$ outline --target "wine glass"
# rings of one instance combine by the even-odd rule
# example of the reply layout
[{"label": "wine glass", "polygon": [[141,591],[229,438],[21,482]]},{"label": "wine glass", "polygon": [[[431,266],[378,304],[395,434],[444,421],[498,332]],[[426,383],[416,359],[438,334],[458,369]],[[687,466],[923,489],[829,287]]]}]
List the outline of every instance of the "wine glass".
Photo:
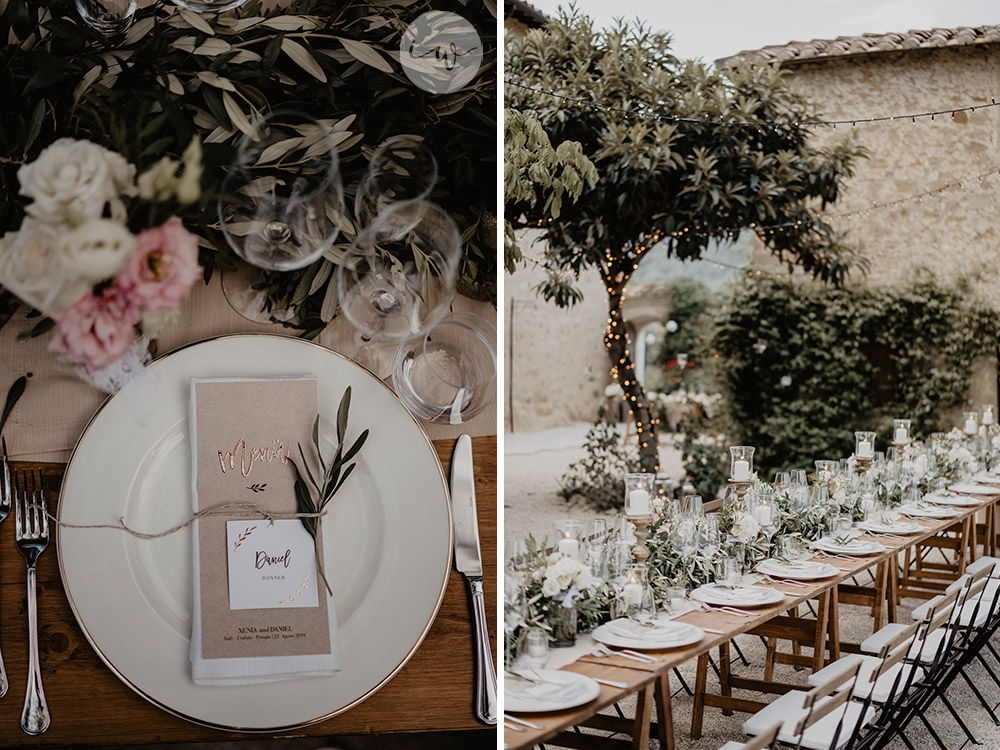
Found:
[{"label": "wine glass", "polygon": [[236,254],[248,264],[233,272],[224,272],[222,278],[223,291],[231,307],[249,321],[268,322],[282,311],[269,310],[266,290],[272,280],[268,276],[302,268],[316,262],[336,242],[344,217],[344,202],[336,144],[326,123],[292,110],[276,110],[254,122],[240,142],[235,160],[228,170],[217,206],[219,225],[227,242]]},{"label": "wine glass", "polygon": [[302,268],[318,260],[337,238],[344,217],[344,203],[336,142],[325,124],[307,115],[291,110],[276,110],[255,121],[239,143],[236,159],[226,174],[222,188],[224,196],[218,202],[218,218],[225,238],[236,254],[256,267],[274,271],[288,271]]},{"label": "wine glass", "polygon": [[246,0],[173,0],[174,4],[185,9],[200,13],[222,13],[240,6],[246,2]]},{"label": "wine glass", "polygon": [[411,136],[395,136],[383,142],[374,153],[366,173],[359,184],[355,198],[355,215],[362,227],[371,224],[381,212],[396,202],[423,200],[429,197],[437,181],[438,171],[437,162],[433,155],[419,139]]},{"label": "wine glass", "polygon": [[116,42],[122,39],[131,25],[138,6],[137,0],[75,0],[75,6],[81,18],[85,23],[111,42]]},{"label": "wine glass", "polygon": [[425,333],[447,313],[454,294],[461,249],[459,232],[449,215],[437,206],[423,201],[396,202],[381,213],[375,222],[360,233],[344,255],[336,271],[336,288],[342,311],[361,335],[362,346],[357,353],[376,374],[384,377],[389,368],[386,355],[391,355],[391,350],[378,349],[372,339],[398,342]]}]

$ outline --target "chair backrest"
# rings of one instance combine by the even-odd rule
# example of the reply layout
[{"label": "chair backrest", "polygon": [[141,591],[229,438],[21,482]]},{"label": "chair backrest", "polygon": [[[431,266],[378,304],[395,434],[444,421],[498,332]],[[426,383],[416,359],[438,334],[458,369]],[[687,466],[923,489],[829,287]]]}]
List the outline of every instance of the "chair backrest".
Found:
[{"label": "chair backrest", "polygon": [[[951,623],[958,610],[956,604],[963,589],[956,589],[941,596],[935,604],[929,611],[924,622],[925,626],[921,638],[921,645],[915,658],[918,662],[922,659],[930,636],[939,629],[944,627]],[[953,627],[947,637],[942,638],[933,657],[929,660],[936,665],[950,649],[954,636],[955,630]]]},{"label": "chair backrest", "polygon": [[[873,670],[867,680],[873,685],[881,677],[890,673],[892,669],[906,660],[911,650],[919,637],[919,631],[924,627],[922,622],[914,622],[887,642],[880,652],[881,661],[877,669]],[[882,704],[889,710],[896,695],[904,695],[909,691],[916,674],[916,668],[906,669],[901,668],[897,673],[887,698]],[[869,690],[868,697],[865,702],[865,709],[869,704],[873,690]],[[903,685],[899,686],[902,679]],[[913,660],[909,662],[915,664]]]},{"label": "chair backrest", "polygon": [[784,723],[778,722],[769,728],[758,734],[753,738],[742,745],[742,750],[766,750],[774,745],[778,734]]},{"label": "chair backrest", "polygon": [[[805,716],[797,722],[793,731],[795,736],[799,738],[799,748],[803,733],[811,726],[843,706],[846,715],[846,705],[851,696],[861,665],[861,660],[855,660],[847,667],[836,674],[824,683],[814,688],[805,694],[802,707],[807,710]],[[832,738],[830,748],[838,747],[838,739],[843,728],[843,713]]]},{"label": "chair backrest", "polygon": [[724,503],[724,498],[720,498],[709,502],[704,502],[702,507],[704,512],[706,513],[718,511]]}]

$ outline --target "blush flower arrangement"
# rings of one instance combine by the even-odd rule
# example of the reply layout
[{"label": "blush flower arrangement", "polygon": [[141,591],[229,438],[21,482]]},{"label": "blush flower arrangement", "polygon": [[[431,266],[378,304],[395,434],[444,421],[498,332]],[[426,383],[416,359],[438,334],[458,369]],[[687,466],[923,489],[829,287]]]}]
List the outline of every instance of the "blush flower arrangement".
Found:
[{"label": "blush flower arrangement", "polygon": [[[136,168],[121,155],[88,141],[61,137],[42,151],[36,159],[17,170],[21,194],[31,200],[19,230],[0,236],[0,284],[55,322],[49,349],[90,374],[108,367],[123,357],[142,335],[153,340],[178,314],[177,308],[201,274],[197,239],[175,215],[153,227],[153,217],[196,202],[201,196],[201,144],[197,138],[190,143],[179,162],[165,157],[136,178]],[[144,227],[134,234],[128,222],[130,216],[150,216]]]}]

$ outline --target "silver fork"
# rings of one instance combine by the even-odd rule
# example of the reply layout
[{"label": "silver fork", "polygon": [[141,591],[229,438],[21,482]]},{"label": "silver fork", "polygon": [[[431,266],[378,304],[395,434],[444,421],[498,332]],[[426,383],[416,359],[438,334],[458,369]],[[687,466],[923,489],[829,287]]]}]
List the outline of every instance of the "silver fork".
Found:
[{"label": "silver fork", "polygon": [[20,723],[22,730],[29,735],[37,735],[46,731],[50,724],[50,717],[43,689],[39,661],[36,584],[36,564],[42,552],[48,547],[49,531],[47,508],[40,470],[22,470],[14,474],[15,537],[17,547],[27,562],[28,615],[29,635],[29,667],[26,697]]},{"label": "silver fork", "polygon": [[[12,504],[12,496],[11,475],[5,437],[0,435],[0,444],[2,444],[2,470],[0,470],[0,523],[9,515]],[[9,683],[2,656],[0,651],[0,698],[8,692]]]}]

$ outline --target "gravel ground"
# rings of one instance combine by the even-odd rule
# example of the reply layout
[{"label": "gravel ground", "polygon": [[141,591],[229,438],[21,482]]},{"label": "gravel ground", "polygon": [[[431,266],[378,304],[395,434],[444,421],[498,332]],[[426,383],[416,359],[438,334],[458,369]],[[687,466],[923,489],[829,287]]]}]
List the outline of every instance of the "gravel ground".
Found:
[{"label": "gravel ground", "polygon": [[[589,425],[584,424],[532,433],[508,433],[505,437],[505,463],[504,522],[506,539],[522,538],[532,532],[537,537],[552,534],[551,521],[568,518],[588,519],[600,514],[582,504],[570,504],[558,495],[558,480],[570,463],[584,456],[580,447]],[[673,710],[677,750],[714,750],[729,741],[745,739],[741,726],[747,715],[738,713],[726,718],[719,709],[706,708],[702,739],[691,740],[689,729],[693,699],[674,681]],[[984,750],[1000,750],[1000,731],[966,685],[958,681],[949,688],[949,698]],[[841,636],[844,641],[859,642],[873,632],[869,609],[851,605],[840,605]],[[937,701],[927,714],[927,718],[949,748],[962,748],[967,738],[942,704]],[[760,678],[763,669],[765,649],[759,637],[745,635],[735,640],[750,664],[746,666],[734,658],[733,673]],[[968,669],[972,679],[993,707],[1000,703],[1000,689],[977,662]],[[667,473],[678,478],[682,474],[679,453],[669,445],[669,438],[661,438],[661,457]],[[907,729],[907,736],[916,750],[931,750],[938,747],[924,727],[915,722]],[[804,685],[808,673],[780,664],[775,671],[775,680]],[[909,622],[910,611],[920,601],[905,598],[898,614],[900,622]],[[695,661],[682,665],[680,672],[687,684],[694,686]],[[773,697],[747,691],[735,691],[734,696],[767,701]],[[707,690],[718,693],[719,683],[710,669]],[[627,702],[620,705],[628,716],[634,715],[634,705]],[[906,746],[898,739],[890,746],[891,750],[901,750]],[[650,748],[659,748],[659,742],[650,741]],[[996,674],[1000,675],[1000,665],[993,664]]]}]

